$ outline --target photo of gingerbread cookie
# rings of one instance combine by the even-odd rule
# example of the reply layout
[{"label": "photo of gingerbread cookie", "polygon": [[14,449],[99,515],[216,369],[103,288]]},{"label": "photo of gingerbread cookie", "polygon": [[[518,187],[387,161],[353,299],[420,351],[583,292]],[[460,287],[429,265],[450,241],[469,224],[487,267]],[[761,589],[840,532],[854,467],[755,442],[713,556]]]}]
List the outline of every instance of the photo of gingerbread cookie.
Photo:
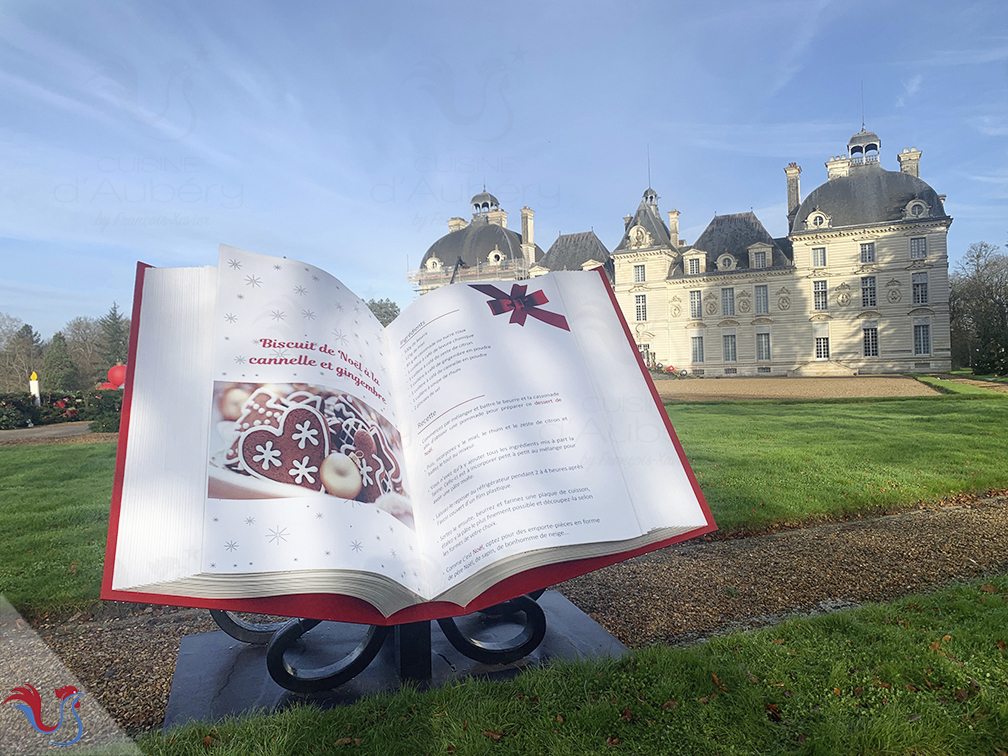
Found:
[{"label": "photo of gingerbread cookie", "polygon": [[262,425],[244,430],[239,439],[239,466],[254,477],[285,483],[289,483],[316,491],[324,490],[320,471],[323,462],[329,454],[329,437],[325,422],[320,413],[308,406],[298,405],[284,411],[279,419],[277,427]]}]

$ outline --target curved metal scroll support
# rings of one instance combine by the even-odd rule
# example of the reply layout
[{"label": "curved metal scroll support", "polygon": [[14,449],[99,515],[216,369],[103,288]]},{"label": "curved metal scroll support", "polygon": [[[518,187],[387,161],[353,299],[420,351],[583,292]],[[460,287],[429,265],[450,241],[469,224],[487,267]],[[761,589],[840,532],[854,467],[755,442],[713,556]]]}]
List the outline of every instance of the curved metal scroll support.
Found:
[{"label": "curved metal scroll support", "polygon": [[247,643],[257,645],[267,645],[275,632],[279,630],[287,624],[287,620],[275,622],[249,622],[236,612],[217,610],[210,610],[211,616],[219,627],[232,638]]},{"label": "curved metal scroll support", "polygon": [[363,671],[376,657],[389,631],[388,626],[370,626],[365,636],[355,649],[342,659],[327,666],[311,669],[298,669],[287,662],[283,657],[287,650],[307,632],[319,624],[321,620],[309,619],[293,619],[283,624],[282,628],[274,633],[267,646],[266,659],[267,670],[274,681],[282,687],[293,692],[310,693],[325,691],[339,686],[352,679]]},{"label": "curved metal scroll support", "polygon": [[465,656],[481,663],[492,664],[507,664],[521,659],[537,648],[544,638],[546,631],[546,617],[541,607],[530,596],[522,596],[505,603],[511,609],[504,614],[525,613],[525,623],[520,633],[510,640],[500,643],[480,641],[464,636],[452,618],[437,620],[441,630],[454,648]]},{"label": "curved metal scroll support", "polygon": [[[499,618],[508,617],[523,611],[517,603],[517,599],[513,599],[479,610],[479,614],[492,618]],[[525,595],[537,602],[546,589],[540,589]]]}]

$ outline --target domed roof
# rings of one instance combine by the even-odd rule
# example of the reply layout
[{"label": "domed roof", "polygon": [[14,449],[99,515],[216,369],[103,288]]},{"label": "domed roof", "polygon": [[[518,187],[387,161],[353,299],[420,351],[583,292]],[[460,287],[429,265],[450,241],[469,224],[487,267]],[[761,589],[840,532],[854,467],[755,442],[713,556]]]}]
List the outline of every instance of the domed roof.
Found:
[{"label": "domed roof", "polygon": [[[473,267],[486,265],[497,251],[501,256],[500,262],[504,263],[523,260],[521,247],[522,239],[520,234],[495,223],[490,223],[485,216],[475,216],[470,224],[464,228],[451,232],[434,242],[425,254],[421,262],[421,267],[425,266],[429,259],[436,256],[445,267],[453,267],[460,256],[465,266]],[[535,261],[539,261],[544,254],[541,248],[535,245]]]},{"label": "domed roof", "polygon": [[657,199],[657,195],[654,189],[649,187],[645,191],[643,195],[643,200],[653,204]]},{"label": "domed roof", "polygon": [[814,229],[809,223],[809,216],[817,209],[827,216],[829,228],[867,225],[906,220],[906,210],[912,200],[919,199],[929,207],[923,218],[947,218],[943,205],[937,194],[927,183],[908,173],[889,171],[874,163],[856,167],[846,176],[835,178],[818,187],[806,197],[797,210],[792,232],[796,233]]}]

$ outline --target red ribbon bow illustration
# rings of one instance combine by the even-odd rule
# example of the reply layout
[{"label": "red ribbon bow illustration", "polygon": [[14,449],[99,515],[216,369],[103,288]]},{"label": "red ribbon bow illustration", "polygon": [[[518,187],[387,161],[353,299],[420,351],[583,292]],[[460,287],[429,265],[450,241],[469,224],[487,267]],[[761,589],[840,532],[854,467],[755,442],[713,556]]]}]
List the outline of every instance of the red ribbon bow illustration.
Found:
[{"label": "red ribbon bow illustration", "polygon": [[524,326],[527,317],[530,316],[548,324],[569,331],[565,316],[540,309],[540,306],[548,303],[548,299],[541,289],[531,294],[526,294],[527,285],[514,283],[511,289],[510,295],[492,285],[486,284],[470,284],[471,287],[492,298],[488,303],[493,315],[499,315],[511,311],[510,323],[515,323]]}]

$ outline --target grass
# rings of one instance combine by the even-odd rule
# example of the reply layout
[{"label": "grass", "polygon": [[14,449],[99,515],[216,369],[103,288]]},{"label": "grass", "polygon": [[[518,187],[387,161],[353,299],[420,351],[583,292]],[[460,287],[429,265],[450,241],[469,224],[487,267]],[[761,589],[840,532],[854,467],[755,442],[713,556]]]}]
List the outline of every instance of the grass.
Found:
[{"label": "grass", "polygon": [[[969,492],[1008,488],[1008,396],[975,388],[983,395],[961,395],[885,401],[676,403],[666,406],[722,533],[764,530],[778,524],[847,517],[896,509]],[[20,612],[30,615],[57,609],[72,609],[98,599],[103,561],[115,452],[113,443],[0,448],[0,533],[5,534],[4,557],[0,565],[0,591]]]},{"label": "grass", "polygon": [[959,377],[974,380],[995,381],[1001,383],[1008,383],[1008,376],[997,376],[992,373],[988,374],[975,375],[970,367],[962,367],[951,370],[949,374]]},{"label": "grass", "polygon": [[762,530],[779,523],[792,523],[892,510],[963,493],[1008,487],[1008,396],[985,391],[984,398],[949,396],[883,401],[797,402],[670,403],[666,407],[722,532]]},{"label": "grass", "polygon": [[469,681],[422,693],[411,689],[327,711],[298,706],[275,715],[235,719],[215,726],[197,725],[141,739],[143,751],[166,756],[249,754],[545,754],[659,753],[676,754],[995,754],[1008,752],[1008,578],[997,578],[984,585],[959,585],[940,592],[836,614],[791,620],[768,630],[729,634],[686,649],[655,647],[632,653],[621,661],[568,663],[529,671],[510,682]]},{"label": "grass", "polygon": [[0,562],[0,592],[20,611],[29,615],[56,608],[69,609],[89,603],[98,598],[107,532],[115,453],[115,444],[99,443],[0,448],[0,531],[3,535],[3,558]]},{"label": "grass", "polygon": [[985,397],[988,398],[999,395],[999,392],[986,388],[963,383],[956,382],[929,376],[913,376],[919,381],[934,388],[944,394],[951,394],[981,398]]}]

